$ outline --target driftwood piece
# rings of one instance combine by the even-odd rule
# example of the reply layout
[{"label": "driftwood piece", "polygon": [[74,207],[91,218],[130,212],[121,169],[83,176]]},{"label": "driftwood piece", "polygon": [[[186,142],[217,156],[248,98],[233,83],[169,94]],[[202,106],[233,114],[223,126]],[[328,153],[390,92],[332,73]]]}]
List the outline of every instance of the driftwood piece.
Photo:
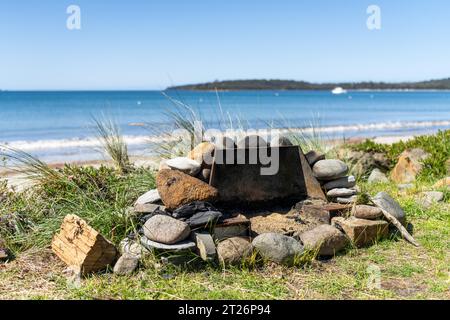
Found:
[{"label": "driftwood piece", "polygon": [[411,243],[412,244],[417,247],[421,246],[420,245],[409,233],[406,229],[399,221],[397,218],[380,206],[378,205],[371,199],[374,204],[379,208],[380,208],[383,214],[389,222],[393,224],[400,232],[404,239]]},{"label": "driftwood piece", "polygon": [[82,274],[86,274],[103,270],[109,265],[112,265],[117,255],[117,251],[113,244],[106,239],[83,220],[75,215],[67,215],[64,219],[59,233],[54,236],[52,243],[52,250],[61,260]]}]

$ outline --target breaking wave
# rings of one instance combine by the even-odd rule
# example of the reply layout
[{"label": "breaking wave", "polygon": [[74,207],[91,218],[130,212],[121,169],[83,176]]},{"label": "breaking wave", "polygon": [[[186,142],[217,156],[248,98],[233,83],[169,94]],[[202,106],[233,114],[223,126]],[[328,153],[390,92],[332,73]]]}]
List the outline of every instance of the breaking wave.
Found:
[{"label": "breaking wave", "polygon": [[[407,122],[403,121],[362,124],[338,125],[330,126],[294,128],[257,129],[256,130],[262,134],[278,133],[279,134],[287,132],[301,132],[307,134],[316,132],[333,134],[334,133],[348,133],[369,132],[372,134],[381,133],[384,131],[401,130],[409,129],[414,131],[414,129],[439,128],[450,127],[450,120],[443,120],[441,121],[415,121]],[[86,138],[52,139],[47,140],[25,141],[26,140],[5,142],[3,144],[28,152],[60,149],[93,148],[100,147],[100,143],[96,137],[88,137]],[[125,135],[124,140],[130,147],[134,146],[145,145],[162,141],[168,137],[166,136]]]}]

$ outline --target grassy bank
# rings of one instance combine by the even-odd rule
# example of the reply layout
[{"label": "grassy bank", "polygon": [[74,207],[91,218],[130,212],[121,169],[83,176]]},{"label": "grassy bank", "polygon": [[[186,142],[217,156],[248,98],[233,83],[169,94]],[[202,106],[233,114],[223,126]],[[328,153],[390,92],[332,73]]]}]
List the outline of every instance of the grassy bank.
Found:
[{"label": "grassy bank", "polygon": [[[446,189],[446,200],[424,211],[415,201],[420,191],[432,189],[429,183],[417,183],[416,188],[400,194],[395,184],[361,185],[370,195],[382,190],[394,195],[405,209],[410,222],[414,225],[414,236],[421,244],[421,248],[416,248],[401,240],[386,240],[368,248],[351,250],[328,261],[315,261],[310,265],[297,268],[288,268],[272,265],[261,266],[254,269],[232,269],[224,270],[215,266],[204,266],[196,271],[167,266],[161,266],[149,260],[134,276],[119,277],[109,273],[97,274],[83,280],[81,284],[72,281],[64,275],[65,266],[50,253],[49,246],[52,233],[56,231],[65,213],[75,213],[86,219],[107,237],[117,243],[125,234],[133,229],[133,222],[125,213],[126,209],[140,193],[153,185],[152,172],[138,171],[120,177],[111,169],[76,169],[68,167],[61,172],[77,175],[71,182],[44,184],[28,195],[13,195],[7,204],[1,207],[3,217],[5,210],[27,217],[21,231],[7,239],[16,251],[16,259],[5,265],[0,265],[0,298],[63,299],[270,299],[379,299],[383,298],[406,299],[428,299],[432,298],[449,299],[450,205],[450,194]],[[381,288],[370,288],[371,270],[374,266],[381,269]]]},{"label": "grassy bank", "polygon": [[[191,299],[430,299],[450,299],[450,191],[444,187],[444,202],[435,203],[430,209],[423,209],[416,201],[421,191],[436,190],[432,186],[435,181],[445,175],[445,162],[450,155],[450,134],[446,132],[432,137],[419,137],[411,142],[389,145],[378,145],[368,141],[351,147],[356,150],[385,153],[394,161],[405,148],[422,147],[433,155],[413,188],[406,191],[400,191],[394,183],[377,184],[357,183],[363,191],[373,195],[380,191],[386,191],[400,202],[414,228],[414,236],[421,246],[417,248],[399,239],[387,239],[368,248],[348,250],[327,261],[315,261],[302,267],[288,268],[272,265],[225,270],[215,265],[204,265],[195,270],[161,265],[149,257],[137,273],[126,277],[120,277],[108,272],[90,276],[80,282],[73,280],[64,273],[65,267],[51,252],[49,248],[52,236],[56,233],[65,215],[75,213],[116,244],[136,228],[137,218],[129,214],[128,209],[139,195],[154,187],[154,171],[136,168],[129,164],[127,159],[119,154],[116,167],[81,167],[68,165],[59,169],[54,169],[32,159],[29,174],[35,185],[24,193],[11,192],[4,182],[0,182],[0,236],[14,253],[15,259],[5,264],[0,264],[0,299]],[[380,273],[380,286],[373,284],[373,269]]]},{"label": "grassy bank", "polygon": [[[368,248],[352,250],[329,261],[316,261],[312,264],[301,268],[287,268],[269,265],[252,270],[230,269],[226,270],[207,266],[194,272],[173,267],[158,267],[149,261],[146,268],[142,268],[135,275],[127,277],[118,277],[109,273],[95,275],[82,281],[81,285],[74,283],[67,279],[62,272],[65,267],[46,249],[30,249],[20,254],[16,260],[5,266],[1,266],[0,298],[13,298],[52,299],[56,298],[79,299],[255,299],[444,299],[450,299],[449,284],[450,261],[448,253],[450,249],[449,198],[443,203],[436,204],[430,209],[423,211],[414,201],[418,191],[428,185],[422,185],[406,194],[397,193],[395,185],[384,184],[366,187],[372,193],[387,189],[399,199],[415,229],[414,237],[421,243],[421,248],[416,248],[400,240],[394,241],[386,240]],[[374,266],[380,268],[381,276],[381,288],[370,288],[371,270]]]}]

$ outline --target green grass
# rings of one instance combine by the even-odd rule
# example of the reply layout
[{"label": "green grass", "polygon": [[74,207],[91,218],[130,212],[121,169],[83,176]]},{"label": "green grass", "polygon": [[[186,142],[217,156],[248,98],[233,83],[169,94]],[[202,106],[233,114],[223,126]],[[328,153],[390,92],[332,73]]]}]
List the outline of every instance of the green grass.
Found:
[{"label": "green grass", "polygon": [[407,149],[420,148],[429,153],[430,155],[423,163],[423,169],[418,177],[418,180],[428,182],[445,176],[449,174],[446,161],[450,159],[450,130],[445,131],[440,131],[434,135],[430,135],[418,136],[405,142],[403,141],[391,144],[380,144],[376,143],[371,140],[367,140],[358,144],[351,145],[351,149],[358,151],[383,153],[386,154],[392,166],[395,165],[401,153]]},{"label": "green grass", "polygon": [[31,248],[43,248],[49,245],[51,239],[58,229],[64,217],[68,214],[75,214],[86,220],[93,227],[115,243],[119,242],[130,232],[134,230],[135,222],[127,213],[128,207],[132,205],[138,196],[154,187],[154,175],[152,171],[141,169],[132,169],[125,175],[118,174],[114,169],[103,166],[99,168],[66,165],[63,169],[52,169],[54,173],[53,179],[40,179],[29,191],[22,193],[6,193],[0,208],[0,217],[14,217],[16,222],[14,227],[0,224],[0,235],[7,243],[11,250],[18,252]]},{"label": "green grass", "polygon": [[[373,196],[380,191],[386,191],[400,202],[414,228],[414,236],[421,246],[417,248],[400,239],[386,239],[370,247],[360,249],[352,248],[328,261],[315,261],[290,268],[252,261],[239,268],[222,269],[219,265],[202,265],[197,269],[160,265],[150,256],[136,274],[126,277],[119,277],[109,272],[92,275],[82,280],[80,286],[67,279],[63,272],[66,267],[49,250],[51,239],[58,230],[65,214],[77,214],[106,237],[116,244],[135,228],[136,217],[127,215],[127,209],[139,195],[154,187],[154,171],[129,167],[127,171],[105,167],[96,168],[72,166],[68,165],[61,169],[53,169],[38,160],[16,150],[9,150],[11,156],[27,169],[34,181],[34,186],[24,193],[9,192],[4,182],[0,182],[0,217],[8,217],[0,222],[0,235],[16,255],[16,259],[6,264],[0,264],[0,298],[57,299],[246,299],[450,299],[450,191],[444,188],[445,201],[425,210],[416,201],[420,192],[433,189],[433,179],[420,179],[413,189],[402,192],[392,183],[370,185],[359,181],[362,191]],[[381,279],[381,287],[370,287],[373,268],[379,268]]]},{"label": "green grass", "polygon": [[[267,264],[256,264],[251,267],[223,269],[216,265],[202,265],[198,269],[164,266],[155,263],[151,257],[137,273],[126,277],[120,277],[110,273],[96,274],[83,279],[79,288],[67,280],[62,272],[65,266],[46,249],[44,239],[49,241],[49,235],[42,238],[42,244],[19,254],[16,260],[0,268],[2,275],[0,282],[0,298],[63,299],[287,299],[449,299],[450,251],[450,204],[448,199],[425,211],[413,201],[421,190],[431,188],[426,184],[418,184],[417,188],[404,193],[399,192],[394,184],[367,185],[361,182],[361,187],[371,195],[385,189],[403,205],[409,220],[414,226],[414,236],[422,246],[417,248],[401,240],[383,240],[368,248],[353,248],[329,261],[318,261],[291,268]],[[108,204],[103,204],[105,211],[98,211],[100,216],[125,208],[138,192],[132,191],[139,183],[129,184],[134,178],[127,177],[122,180],[112,177],[112,184],[119,184],[104,194]],[[124,223],[120,220],[84,215],[92,224],[102,229],[106,236],[117,241],[122,235],[111,231],[109,223]],[[379,268],[381,273],[381,288],[369,287],[370,270],[374,266]],[[129,194],[128,200],[115,209],[110,195]],[[142,189],[146,188],[147,179],[139,179]],[[67,207],[65,212],[73,212],[73,207]],[[99,190],[86,190],[91,195]],[[122,232],[126,232],[127,227],[121,226]],[[59,219],[65,214],[61,212]]]}]

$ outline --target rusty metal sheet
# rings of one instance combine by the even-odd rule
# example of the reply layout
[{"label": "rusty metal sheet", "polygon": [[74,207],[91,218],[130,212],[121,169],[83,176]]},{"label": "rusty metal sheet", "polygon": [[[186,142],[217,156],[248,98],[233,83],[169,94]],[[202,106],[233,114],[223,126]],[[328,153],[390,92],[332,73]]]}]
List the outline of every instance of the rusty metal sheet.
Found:
[{"label": "rusty metal sheet", "polygon": [[[241,149],[216,149],[211,173],[210,184],[219,190],[220,203],[227,205],[265,203],[283,200],[286,204],[290,202],[294,203],[309,197],[318,198],[325,198],[318,182],[313,176],[310,168],[299,147],[295,146],[282,146],[284,147],[262,148],[262,152],[269,157],[279,154],[279,170],[273,175],[261,175],[261,169],[270,167],[270,164],[264,164],[264,157],[260,158],[258,151],[257,159],[252,163],[250,159],[254,160],[255,148]],[[235,154],[231,158],[230,154]]]}]

